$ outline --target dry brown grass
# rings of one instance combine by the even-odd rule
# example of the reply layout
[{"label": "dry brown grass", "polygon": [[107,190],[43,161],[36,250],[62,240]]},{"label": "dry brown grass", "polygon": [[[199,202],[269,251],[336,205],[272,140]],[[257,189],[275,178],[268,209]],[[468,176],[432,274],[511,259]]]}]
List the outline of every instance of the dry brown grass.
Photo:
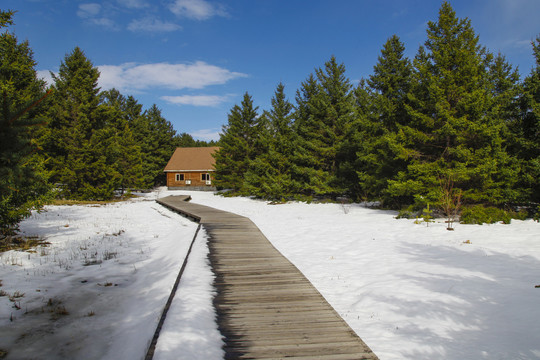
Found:
[{"label": "dry brown grass", "polygon": [[54,199],[49,202],[48,201],[48,205],[56,205],[60,206],[65,205],[69,206],[80,205],[90,205],[101,206],[109,204],[114,203],[122,202],[130,199],[136,196],[132,195],[126,195],[125,197],[108,200],[83,200],[61,199]]},{"label": "dry brown grass", "polygon": [[0,252],[12,250],[19,250],[24,251],[35,252],[35,248],[38,246],[46,246],[51,244],[44,239],[37,236],[29,236],[25,237],[17,236],[8,236],[0,240]]}]

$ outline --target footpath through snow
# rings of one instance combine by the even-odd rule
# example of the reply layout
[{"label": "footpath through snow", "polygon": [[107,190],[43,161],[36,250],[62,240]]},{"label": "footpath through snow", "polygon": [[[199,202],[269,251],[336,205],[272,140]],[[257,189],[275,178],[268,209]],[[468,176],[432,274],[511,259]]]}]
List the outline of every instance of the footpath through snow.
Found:
[{"label": "footpath through snow", "polygon": [[[540,359],[540,288],[535,288],[540,282],[540,224],[530,221],[513,221],[511,225],[456,225],[455,232],[446,231],[444,222],[415,224],[413,220],[395,220],[395,212],[375,210],[356,205],[290,203],[279,205],[243,198],[225,198],[202,192],[172,192],[162,189],[136,200],[104,206],[53,206],[23,222],[21,228],[25,234],[41,236],[52,245],[37,248],[35,253],[10,251],[0,255],[0,290],[7,294],[0,297],[0,349],[9,350],[8,359],[44,358],[111,359],[142,359],[197,225],[153,202],[154,198],[188,193],[195,202],[249,217],[278,249],[297,266],[358,334],[381,359]],[[158,344],[155,359],[221,359],[223,354],[212,305],[212,274],[208,266],[205,231],[198,237]]]}]

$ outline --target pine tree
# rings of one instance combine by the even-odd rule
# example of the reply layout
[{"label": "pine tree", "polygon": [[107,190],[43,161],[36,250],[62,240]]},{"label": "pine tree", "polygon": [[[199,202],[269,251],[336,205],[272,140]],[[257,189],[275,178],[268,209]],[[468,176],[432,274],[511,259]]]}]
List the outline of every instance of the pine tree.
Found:
[{"label": "pine tree", "polygon": [[406,96],[410,88],[412,69],[410,62],[404,55],[405,47],[395,34],[385,42],[377,63],[374,67],[374,72],[365,83],[362,82],[355,92],[361,115],[360,129],[356,140],[358,158],[356,165],[362,196],[372,199],[386,199],[385,189],[388,185],[388,180],[394,179],[398,172],[404,170],[406,162],[400,155],[398,133],[401,126],[407,124],[409,117],[405,108]]},{"label": "pine tree", "polygon": [[64,60],[61,64],[58,75],[52,75],[55,82],[53,100],[48,112],[49,124],[41,140],[48,157],[48,165],[52,173],[51,180],[63,190],[62,196],[85,199],[108,199],[114,195],[114,190],[119,186],[120,175],[111,165],[111,159],[108,155],[108,149],[109,141],[105,141],[109,114],[107,106],[100,104],[101,99],[98,86],[99,71],[93,65],[80,48],[76,47],[72,52],[66,55]]},{"label": "pine tree", "polygon": [[102,100],[102,104],[108,107],[108,113],[106,117],[108,121],[101,134],[103,141],[107,143],[107,161],[119,176],[118,185],[123,193],[125,189],[143,188],[143,169],[142,164],[141,149],[137,142],[129,124],[133,117],[137,116],[135,106],[130,106],[127,99],[116,89],[112,89],[101,93]]},{"label": "pine tree", "polygon": [[192,135],[189,134],[184,132],[180,134],[175,137],[175,143],[177,147],[197,147],[199,143],[194,139]]},{"label": "pine tree", "polygon": [[175,131],[172,124],[162,116],[161,110],[154,104],[140,116],[134,118],[135,120],[131,122],[135,138],[141,149],[143,171],[144,183],[146,187],[152,187],[166,184],[165,173],[164,175],[163,170],[178,145]]},{"label": "pine tree", "polygon": [[410,196],[421,206],[440,203],[440,179],[453,179],[456,190],[462,190],[465,203],[482,203],[501,204],[516,197],[512,189],[517,177],[511,158],[505,150],[503,142],[504,120],[490,111],[493,101],[488,67],[491,57],[480,45],[469,19],[459,20],[449,4],[445,2],[440,8],[438,22],[429,22],[425,47],[421,47],[414,61],[414,72],[412,86],[408,96],[407,110],[411,120],[410,124],[400,127],[399,136],[404,145],[400,152],[405,155],[410,163],[405,171],[401,171],[395,180],[389,180],[389,195],[396,197]]},{"label": "pine tree", "polygon": [[7,11],[0,10],[0,29],[9,26],[7,25],[12,25],[14,24],[13,20],[13,16],[15,13],[15,11],[11,10],[5,10]]},{"label": "pine tree", "polygon": [[348,180],[342,171],[351,160],[344,148],[345,142],[351,134],[351,127],[356,119],[354,100],[349,79],[345,75],[345,65],[337,63],[336,58],[332,57],[323,68],[316,69],[315,76],[311,76],[302,84],[302,88],[297,93],[297,110],[295,116],[295,129],[297,137],[293,168],[294,178],[302,188],[302,194],[309,196],[335,196],[345,191]]},{"label": "pine tree", "polygon": [[250,162],[248,170],[245,175],[244,187],[247,192],[252,195],[271,200],[279,200],[291,197],[295,187],[291,175],[291,161],[290,156],[294,149],[294,145],[292,125],[292,114],[293,106],[286,98],[284,91],[284,86],[281,82],[277,87],[274,96],[271,101],[272,105],[272,109],[264,113],[264,118],[267,122],[267,126],[262,128],[260,136],[261,146],[264,150],[253,160]]},{"label": "pine tree", "polygon": [[215,167],[215,183],[217,187],[225,189],[231,189],[237,192],[242,190],[245,174],[248,169],[250,161],[254,160],[261,152],[259,136],[261,129],[260,122],[260,118],[257,112],[259,107],[254,107],[252,97],[246,92],[240,105],[235,105],[231,110],[228,116],[228,124],[223,126],[219,142],[220,148],[214,155],[216,160]]},{"label": "pine tree", "polygon": [[535,66],[529,75],[524,79],[523,88],[523,93],[520,102],[522,113],[519,125],[519,131],[521,142],[520,150],[521,157],[525,163],[525,170],[522,179],[523,185],[529,196],[530,201],[540,204],[540,101],[540,35],[532,42],[533,54],[535,58]]},{"label": "pine tree", "polygon": [[[43,125],[42,112],[40,105],[49,93],[44,93],[44,82],[38,79],[36,74],[32,51],[27,42],[19,43],[15,35],[6,31],[0,34],[0,239],[13,234],[17,227],[18,222],[30,214],[30,210],[40,205],[44,195],[48,192],[48,186],[45,174],[41,172],[42,161],[36,155],[38,150],[33,135],[33,129],[38,125]],[[0,11],[0,28],[12,24],[13,11]]]},{"label": "pine tree", "polygon": [[[101,93],[104,103],[117,109],[123,122],[119,124],[117,119],[117,128],[125,128],[124,134],[121,140],[126,157],[131,157],[131,161],[136,162],[135,167],[126,162],[126,170],[131,169],[131,174],[123,177],[132,181],[136,179],[140,180],[131,184],[141,187],[149,188],[165,184],[165,177],[163,169],[177,146],[181,146],[172,124],[163,117],[159,108],[154,104],[147,110],[143,112],[141,104],[131,96],[124,97],[116,88]],[[136,173],[141,170],[142,176],[137,177]],[[137,157],[141,157],[141,165],[137,161]],[[112,117],[118,118],[118,115]]]}]

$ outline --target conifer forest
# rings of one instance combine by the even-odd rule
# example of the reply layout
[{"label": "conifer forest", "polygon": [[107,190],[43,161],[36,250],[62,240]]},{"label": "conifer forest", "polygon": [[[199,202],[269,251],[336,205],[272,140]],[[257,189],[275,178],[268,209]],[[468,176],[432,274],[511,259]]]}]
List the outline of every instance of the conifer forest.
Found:
[{"label": "conifer forest", "polygon": [[[522,74],[499,53],[495,54],[483,47],[469,19],[459,19],[449,3],[444,2],[436,20],[428,22],[425,41],[412,60],[405,56],[405,47],[398,35],[391,36],[382,46],[372,74],[355,84],[347,77],[345,64],[339,62],[337,53],[305,78],[293,99],[286,98],[284,84],[277,84],[270,109],[258,109],[248,91],[230,111],[217,143],[215,185],[229,194],[251,196],[276,202],[292,200],[311,201],[377,201],[382,207],[400,210],[401,217],[432,210],[447,216],[451,213],[503,212],[512,216],[538,216],[540,199],[540,34],[530,46],[537,65],[527,73]],[[119,192],[164,185],[163,169],[176,147],[216,145],[194,140],[188,133],[178,134],[155,104],[146,109],[134,97],[124,95],[115,89],[103,91],[98,87],[99,71],[79,46],[67,53],[50,85],[38,77],[30,45],[8,30],[17,18],[12,10],[0,10],[0,124],[0,237],[12,234],[21,219],[53,198],[92,200],[111,199]]]}]

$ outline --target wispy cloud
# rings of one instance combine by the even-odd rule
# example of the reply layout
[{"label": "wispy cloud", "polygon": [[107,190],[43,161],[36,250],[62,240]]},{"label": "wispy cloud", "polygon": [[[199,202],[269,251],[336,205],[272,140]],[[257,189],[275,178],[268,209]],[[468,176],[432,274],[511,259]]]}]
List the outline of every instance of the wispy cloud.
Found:
[{"label": "wispy cloud", "polygon": [[153,18],[142,18],[144,19],[134,20],[127,26],[128,30],[135,32],[171,32],[183,29],[180,25],[174,23],[161,21],[161,20]]},{"label": "wispy cloud", "polygon": [[169,9],[176,15],[180,17],[184,17],[199,20],[205,20],[215,16],[227,17],[228,14],[223,5],[219,4],[211,3],[205,0],[176,0],[170,4]]},{"label": "wispy cloud", "polygon": [[99,17],[101,18],[97,18],[89,19],[89,22],[95,25],[104,27],[109,28],[114,30],[118,30],[118,27],[116,23],[112,20],[108,18],[104,17]]},{"label": "wispy cloud", "polygon": [[149,4],[144,0],[117,0],[119,4],[124,6],[128,8],[136,9],[140,9],[149,7]]},{"label": "wispy cloud", "polygon": [[191,132],[190,136],[191,135],[196,139],[206,141],[214,140],[215,141],[219,140],[220,136],[220,134],[219,129],[215,128],[211,128],[213,129],[202,129],[197,131]]},{"label": "wispy cloud", "polygon": [[89,18],[97,16],[100,13],[101,9],[101,5],[96,3],[86,3],[84,4],[80,4],[77,11],[77,15],[81,18]]},{"label": "wispy cloud", "polygon": [[103,65],[98,67],[101,73],[99,83],[103,90],[113,87],[124,90],[141,90],[149,88],[163,87],[170,89],[201,89],[208,86],[223,84],[233,79],[247,76],[246,74],[230,71],[224,68],[208,64],[202,61],[198,61],[194,63],[182,64],[159,63],[149,64],[126,63],[119,65]]},{"label": "wispy cloud", "polygon": [[160,98],[172,104],[211,107],[218,106],[229,99],[229,96],[207,95],[182,95],[180,96],[163,96]]},{"label": "wispy cloud", "polygon": [[112,29],[118,29],[118,27],[114,21],[107,17],[102,15],[102,6],[97,3],[86,3],[78,5],[77,16],[85,20],[87,23]]}]

